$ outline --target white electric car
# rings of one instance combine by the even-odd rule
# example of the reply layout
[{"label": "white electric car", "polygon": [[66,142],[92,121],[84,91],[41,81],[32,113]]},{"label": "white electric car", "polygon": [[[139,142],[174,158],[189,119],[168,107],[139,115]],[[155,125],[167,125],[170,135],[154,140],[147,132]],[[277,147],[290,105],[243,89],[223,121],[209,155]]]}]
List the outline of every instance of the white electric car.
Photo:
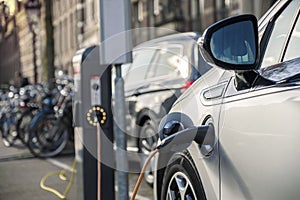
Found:
[{"label": "white electric car", "polygon": [[[155,172],[154,191],[155,199],[207,199],[230,200],[253,199],[259,200],[292,199],[300,199],[300,143],[300,0],[279,0],[258,22],[253,15],[240,15],[223,20],[209,27],[198,41],[201,52],[206,61],[215,67],[199,79],[175,102],[168,115],[162,119],[159,129],[160,139],[163,143],[155,160]],[[204,140],[192,141],[194,137],[190,137],[189,132],[193,129],[197,131],[197,137],[204,137]],[[191,141],[176,139],[177,135],[181,137],[190,138]],[[173,141],[167,139],[175,135]]]}]

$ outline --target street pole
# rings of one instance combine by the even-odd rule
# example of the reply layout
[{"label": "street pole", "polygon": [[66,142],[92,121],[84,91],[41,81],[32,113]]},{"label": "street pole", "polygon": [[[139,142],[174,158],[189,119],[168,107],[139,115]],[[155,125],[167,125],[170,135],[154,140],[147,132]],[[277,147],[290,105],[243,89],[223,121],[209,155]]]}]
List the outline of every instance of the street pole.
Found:
[{"label": "street pole", "polygon": [[125,109],[124,86],[124,81],[122,77],[121,71],[121,66],[122,65],[119,64],[115,65],[116,74],[115,83],[115,101],[114,114],[117,118],[117,123],[115,123],[115,136],[117,149],[116,154],[117,175],[118,179],[118,199],[127,200],[128,200],[128,172],[128,160],[126,152],[127,148],[127,139],[126,134],[124,131],[126,126],[125,117]]},{"label": "street pole", "polygon": [[40,10],[42,5],[41,4],[39,1],[40,0],[27,0],[24,6],[25,6],[27,17],[29,28],[32,34],[32,44],[33,62],[33,67],[34,79],[34,83],[37,84],[38,82],[38,77],[37,62],[36,47],[36,43],[37,29],[39,25],[40,17]]},{"label": "street pole", "polygon": [[129,197],[128,192],[128,163],[126,151],[127,150],[126,146],[125,123],[125,111],[124,88],[124,81],[121,72],[121,64],[133,62],[131,53],[132,49],[132,40],[131,35],[127,33],[131,28],[130,0],[100,0],[100,39],[101,43],[100,48],[100,65],[114,65],[116,72],[115,86],[114,107],[114,122],[115,140],[117,149],[116,154],[116,166],[118,181],[118,200],[128,200]]},{"label": "street pole", "polygon": [[53,13],[52,5],[52,1],[46,0],[44,0],[45,10],[45,15],[44,22],[45,24],[46,38],[45,53],[43,65],[44,70],[45,68],[46,74],[44,74],[46,79],[49,84],[49,88],[53,89],[55,87],[53,82],[55,77],[54,60],[54,44],[53,31],[54,33],[53,26],[53,20],[52,11]]},{"label": "street pole", "polygon": [[37,63],[36,47],[36,37],[37,33],[36,35],[35,30],[32,30],[32,45],[33,55],[33,59],[34,75],[34,83],[37,84],[38,82],[38,78]]}]

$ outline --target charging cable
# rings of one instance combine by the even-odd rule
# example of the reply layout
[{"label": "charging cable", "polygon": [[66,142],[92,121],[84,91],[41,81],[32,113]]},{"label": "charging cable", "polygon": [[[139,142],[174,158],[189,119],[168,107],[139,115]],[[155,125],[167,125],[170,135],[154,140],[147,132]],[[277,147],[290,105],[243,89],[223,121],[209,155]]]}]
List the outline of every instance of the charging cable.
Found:
[{"label": "charging cable", "polygon": [[193,141],[194,141],[200,145],[202,145],[205,137],[206,136],[208,131],[210,131],[211,126],[201,126],[197,127],[193,127],[185,129],[167,137],[162,140],[158,145],[149,155],[144,164],[133,192],[131,198],[131,200],[135,200],[136,195],[140,186],[142,180],[144,176],[145,171],[150,162],[150,161],[154,156],[156,153],[161,152],[178,152],[183,150],[190,146]]},{"label": "charging cable", "polygon": [[67,179],[66,175],[67,171],[66,169],[58,171],[51,172],[42,177],[41,181],[40,182],[40,187],[44,190],[48,191],[59,197],[61,199],[66,199],[67,196],[74,182],[76,170],[76,159],[74,159],[72,167],[72,172],[70,180],[66,188],[63,193],[61,193],[55,189],[45,185],[46,180],[50,177],[56,175],[58,175],[61,180],[66,181],[67,181]]},{"label": "charging cable", "polygon": [[[97,195],[98,200],[101,200],[101,186],[100,188],[101,180],[101,149],[100,142],[101,128],[100,126],[104,124],[107,118],[106,117],[106,113],[102,107],[98,106],[93,106],[87,113],[87,119],[90,124],[94,126],[97,126],[97,135],[98,143],[97,147],[98,165],[98,196]],[[42,177],[41,181],[40,182],[40,187],[44,190],[48,191],[59,197],[61,199],[66,199],[67,196],[74,182],[76,170],[76,157],[73,162],[72,168],[72,172],[70,180],[66,188],[63,193],[62,193],[55,189],[45,185],[46,180],[50,177],[55,176],[53,175],[58,175],[61,180],[66,181],[67,181],[67,179],[66,175],[67,171],[66,169],[57,171],[51,172]]]},{"label": "charging cable", "polygon": [[[107,118],[107,115],[104,109],[100,106],[96,105],[97,106],[93,106],[91,110],[93,111],[95,115],[93,118],[93,123],[89,123],[97,126],[97,173],[97,180],[98,184],[97,191],[97,200],[101,200],[101,125],[102,125],[106,122]],[[90,112],[89,111],[87,115],[87,119],[89,122],[89,117],[90,119],[92,113]]]},{"label": "charging cable", "polygon": [[98,171],[97,175],[98,174],[97,178],[98,184],[98,188],[97,199],[100,200],[101,200],[101,144],[100,146],[101,130],[100,123],[98,120],[97,125],[97,138],[98,142],[97,149],[97,165]]},{"label": "charging cable", "polygon": [[135,198],[141,183],[145,173],[146,169],[150,162],[150,161],[153,157],[158,151],[157,147],[156,149],[151,152],[147,158],[147,159],[144,164],[143,167],[139,176],[133,192],[131,198],[131,200],[135,200]]}]

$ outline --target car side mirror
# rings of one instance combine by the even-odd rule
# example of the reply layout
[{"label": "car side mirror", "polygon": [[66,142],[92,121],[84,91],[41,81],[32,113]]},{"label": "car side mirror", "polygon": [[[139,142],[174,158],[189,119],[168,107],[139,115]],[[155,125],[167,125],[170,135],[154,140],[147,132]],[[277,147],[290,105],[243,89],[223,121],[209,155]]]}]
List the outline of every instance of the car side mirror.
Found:
[{"label": "car side mirror", "polygon": [[215,65],[227,70],[242,71],[247,71],[256,69],[259,60],[258,39],[258,35],[257,20],[254,15],[241,15],[229,18],[228,18],[214,24],[207,29],[205,31],[202,37],[198,41],[202,55],[207,62],[213,65]]}]

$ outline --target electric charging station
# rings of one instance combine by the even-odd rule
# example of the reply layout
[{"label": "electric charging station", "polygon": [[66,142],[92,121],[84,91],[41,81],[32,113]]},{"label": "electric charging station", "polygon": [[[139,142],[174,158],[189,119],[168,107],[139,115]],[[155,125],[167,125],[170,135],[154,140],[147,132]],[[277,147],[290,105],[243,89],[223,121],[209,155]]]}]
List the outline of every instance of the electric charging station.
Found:
[{"label": "electric charging station", "polygon": [[[98,191],[101,191],[101,199],[115,199],[114,188],[114,162],[113,139],[113,122],[111,102],[111,67],[106,65],[100,65],[99,54],[99,46],[93,46],[88,48],[79,50],[72,59],[74,74],[74,98],[73,102],[75,145],[77,168],[77,175],[76,180],[78,196],[78,199],[91,200],[97,199]],[[98,140],[97,135],[96,118],[95,113],[96,109],[102,113],[102,119],[99,121],[101,125],[101,132],[100,141]],[[101,175],[101,185],[98,184],[98,172],[99,168],[97,159],[101,160]],[[101,149],[101,153],[99,158],[98,145],[100,145]]]},{"label": "electric charging station", "polygon": [[[131,62],[132,58],[131,52],[132,45],[130,32],[126,32],[131,28],[130,21],[130,0],[100,0],[100,39],[101,45],[79,50],[73,58],[74,78],[74,101],[73,105],[75,126],[74,125],[76,158],[78,164],[77,169],[77,183],[78,199],[90,200],[99,199],[115,199],[114,186],[114,169],[117,169],[118,183],[118,199],[124,200],[128,199],[128,176],[126,171],[123,170],[127,168],[127,157],[120,152],[126,150],[126,138],[123,131],[125,126],[124,103],[124,84],[121,73],[121,64]],[[118,123],[115,127],[116,143],[116,166],[114,165],[115,159],[113,145],[114,128],[113,123],[111,100],[111,66],[115,64],[116,72],[116,76],[115,99],[116,118]],[[101,113],[102,120],[97,119],[96,114],[97,111]],[[101,125],[100,132],[98,125],[93,119],[99,120]],[[99,139],[97,136],[97,131],[101,133]],[[98,161],[100,156],[101,163],[100,166]],[[100,178],[102,183],[97,184]],[[98,148],[100,144],[101,149]]]}]

